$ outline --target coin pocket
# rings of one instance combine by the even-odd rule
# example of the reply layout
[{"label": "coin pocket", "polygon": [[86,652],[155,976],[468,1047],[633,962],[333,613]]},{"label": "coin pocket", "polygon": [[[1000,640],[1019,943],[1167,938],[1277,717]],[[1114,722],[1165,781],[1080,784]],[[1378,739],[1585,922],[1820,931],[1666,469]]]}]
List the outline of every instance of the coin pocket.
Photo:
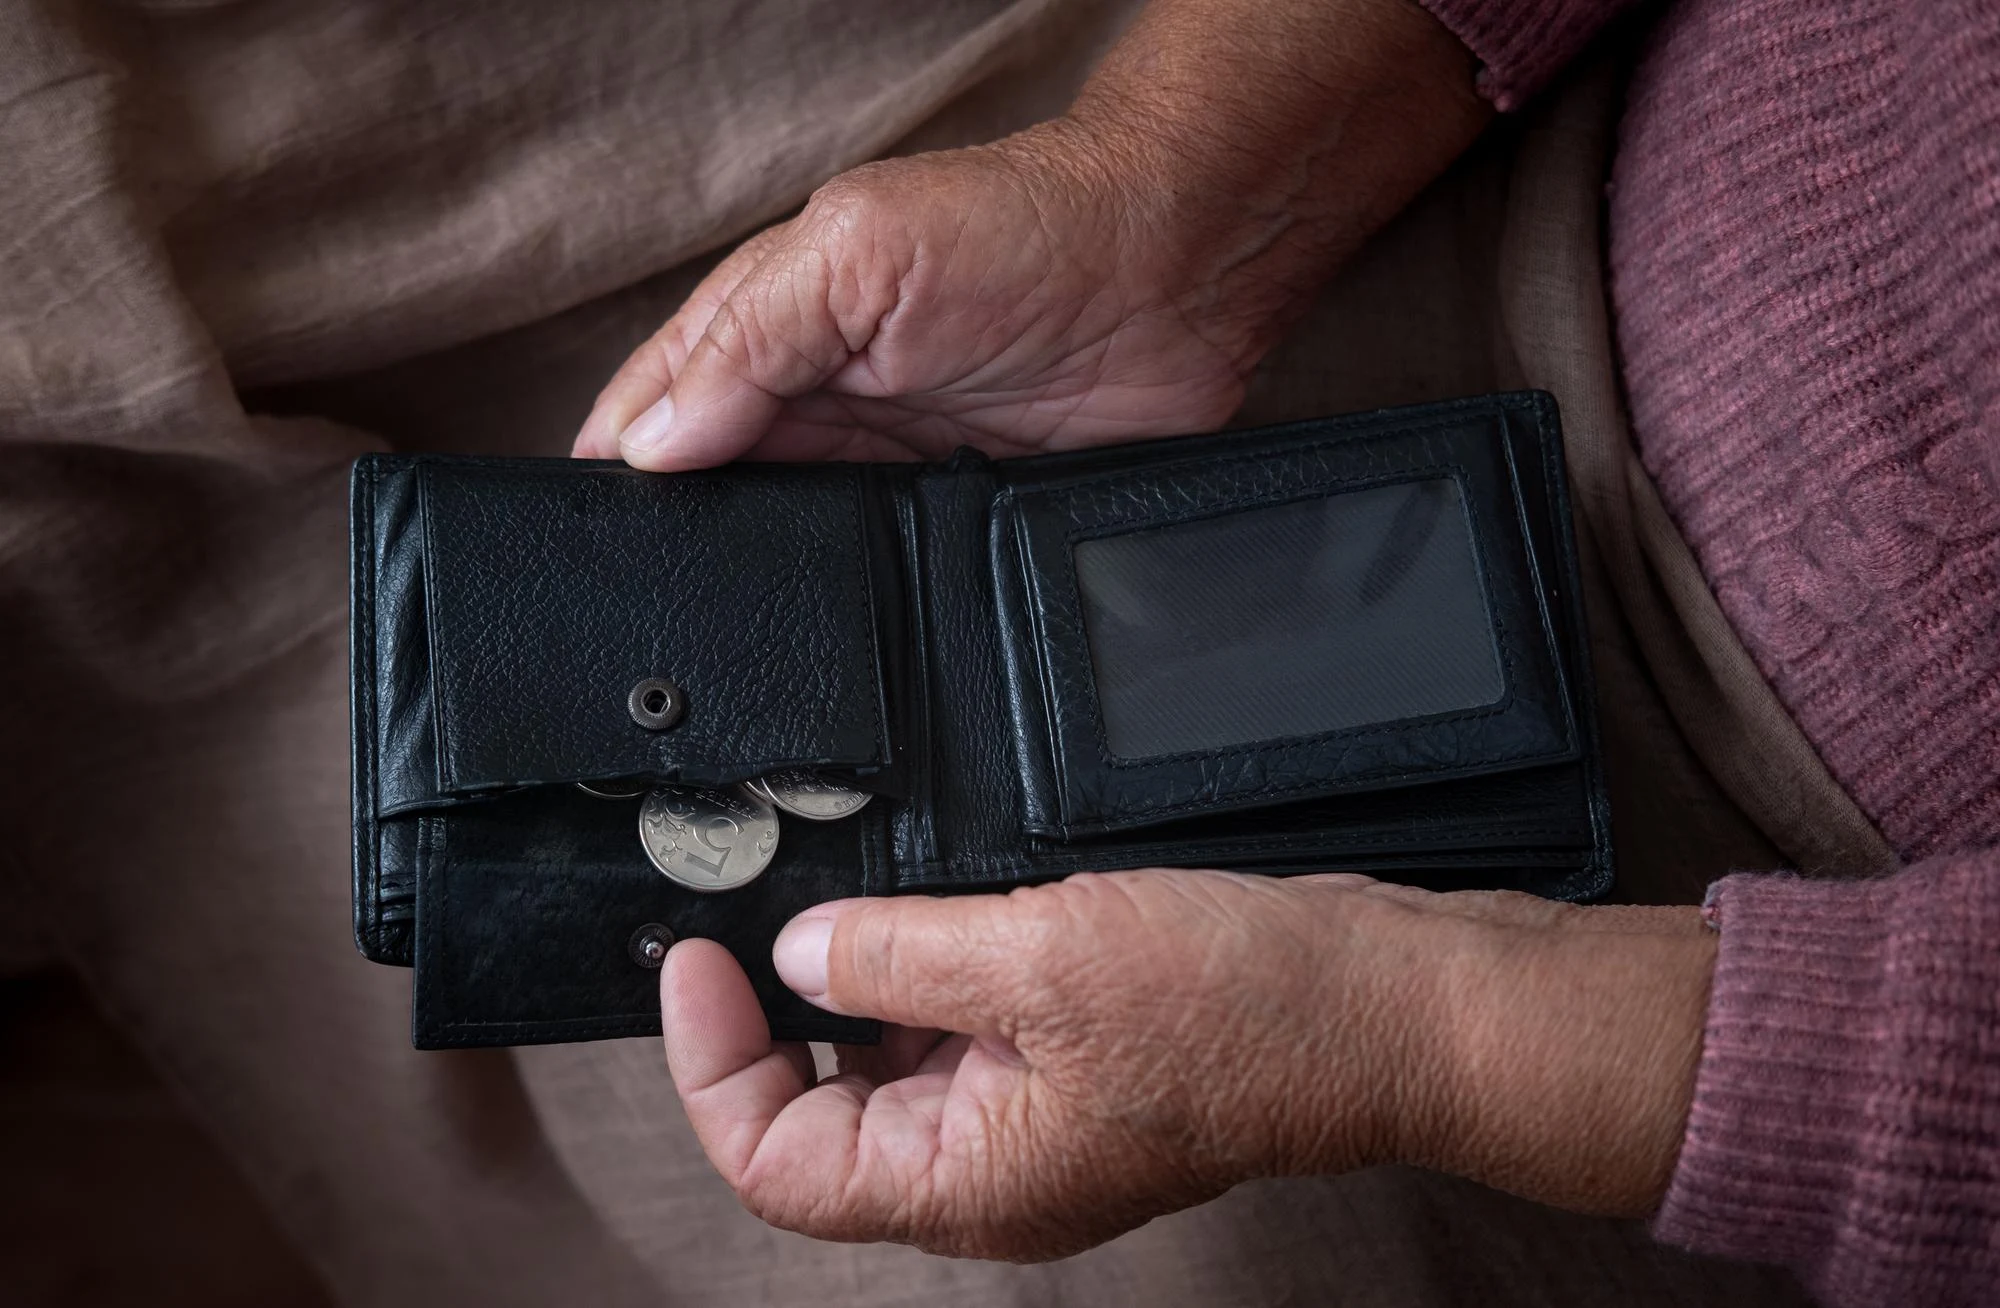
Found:
[{"label": "coin pocket", "polygon": [[[745,468],[664,478],[611,467],[581,476],[563,460],[546,469],[458,462],[446,478],[422,464],[400,518],[382,527],[415,540],[424,566],[399,572],[407,592],[380,597],[401,674],[375,714],[382,757],[410,761],[379,778],[384,815],[530,786],[631,779],[720,786],[792,766],[866,776],[890,766],[891,747],[858,474],[829,469]],[[588,532],[588,548],[550,543],[563,532]],[[550,503],[566,504],[570,520],[550,522]],[[657,706],[639,692],[660,687]]]}]

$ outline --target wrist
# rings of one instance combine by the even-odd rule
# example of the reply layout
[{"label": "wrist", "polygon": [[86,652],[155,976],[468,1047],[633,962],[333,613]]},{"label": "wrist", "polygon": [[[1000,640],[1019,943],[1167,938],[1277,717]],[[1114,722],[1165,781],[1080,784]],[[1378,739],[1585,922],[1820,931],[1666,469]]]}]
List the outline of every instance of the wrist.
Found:
[{"label": "wrist", "polygon": [[1440,1142],[1454,1126],[1447,1111],[1446,1070],[1456,1053],[1459,992],[1451,959],[1478,951],[1480,925],[1461,916],[1419,909],[1386,896],[1327,888],[1297,903],[1276,934],[1303,933],[1293,949],[1274,949],[1274,956],[1311,959],[1311,966],[1286,968],[1294,987],[1286,992],[1285,1008],[1298,1015],[1296,1035],[1284,1046],[1281,1072],[1263,1082],[1277,1090],[1273,1100],[1236,1115],[1239,1120],[1268,1121],[1277,1129],[1256,1159],[1259,1175],[1326,1175],[1390,1163],[1428,1163],[1442,1153]]},{"label": "wrist", "polygon": [[1155,0],[1086,85],[1068,113],[1043,129],[1121,210],[1121,248],[1134,276],[1151,280],[1180,313],[1215,330],[1247,372],[1347,255],[1406,204],[1477,136],[1492,112],[1473,90],[1475,61],[1464,45],[1412,0]]},{"label": "wrist", "polygon": [[1671,1178],[1690,1108],[1716,943],[1693,909],[1580,909],[1559,927],[1526,927],[1483,922],[1445,968],[1438,1110],[1417,1137],[1401,1142],[1407,1159],[1573,1211],[1622,1216],[1644,1216],[1656,1208]]}]

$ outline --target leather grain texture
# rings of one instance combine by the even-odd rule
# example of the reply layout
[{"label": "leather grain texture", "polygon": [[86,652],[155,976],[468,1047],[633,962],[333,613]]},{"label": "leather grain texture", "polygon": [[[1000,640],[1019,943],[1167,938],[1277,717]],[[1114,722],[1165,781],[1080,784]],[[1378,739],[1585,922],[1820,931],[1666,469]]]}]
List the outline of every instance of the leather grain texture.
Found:
[{"label": "leather grain texture", "polygon": [[[854,466],[744,467],[664,478],[616,465],[531,461],[525,465],[420,465],[438,792],[454,794],[613,775],[648,775],[705,783],[727,782],[790,765],[873,770],[890,762],[862,525],[861,475]],[[654,676],[672,680],[687,696],[686,717],[670,730],[649,730],[632,721],[626,698],[633,684]]]},{"label": "leather grain texture", "polygon": [[861,891],[858,874],[880,841],[880,813],[842,823],[788,823],[771,867],[756,881],[757,894],[705,894],[678,887],[655,871],[636,842],[638,801],[596,800],[568,787],[530,789],[489,801],[475,820],[431,817],[422,860],[412,1028],[417,1047],[438,1048],[659,1035],[658,972],[635,964],[629,948],[634,933],[651,924],[665,925],[677,936],[719,940],[740,958],[773,1026],[784,1038],[850,1041],[873,1039],[875,1023],[830,1015],[805,1003],[778,981],[770,959],[771,926],[812,905]]},{"label": "leather grain texture", "polygon": [[[874,1026],[819,1013],[777,983],[768,950],[782,924],[806,905],[851,895],[998,888],[1088,869],[1201,864],[1279,875],[1341,868],[1439,888],[1493,886],[1582,900],[1609,888],[1611,850],[1556,413],[1548,396],[1526,393],[1008,462],[964,452],[941,465],[747,465],[663,478],[598,463],[376,455],[356,464],[353,499],[355,930],[364,955],[416,967],[412,1033],[422,1048],[524,1043],[657,1033],[656,973],[633,962],[627,943],[647,923],[722,941],[745,964],[779,1038],[868,1040]],[[1506,693],[1478,708],[1133,761],[1107,751],[1071,551],[1078,540],[1369,487],[1445,476],[1463,507]],[[745,889],[711,896],[685,891],[655,873],[636,839],[637,803],[589,799],[568,783],[623,778],[724,785],[785,766],[813,766],[878,795],[858,817],[824,824],[785,819],[774,865]],[[670,676],[687,692],[687,719],[668,731],[646,732],[625,713],[626,690],[644,676]]]}]

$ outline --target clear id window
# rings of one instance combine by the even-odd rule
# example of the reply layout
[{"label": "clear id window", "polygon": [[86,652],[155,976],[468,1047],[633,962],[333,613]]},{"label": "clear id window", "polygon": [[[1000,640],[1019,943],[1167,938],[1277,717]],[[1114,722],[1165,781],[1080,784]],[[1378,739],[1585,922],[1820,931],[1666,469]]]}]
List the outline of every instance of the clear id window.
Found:
[{"label": "clear id window", "polygon": [[1507,686],[1458,480],[1438,477],[1255,507],[1167,525],[1076,541],[1073,556],[1106,747],[1117,758],[1140,759],[1225,749],[1481,708],[1502,699]]}]

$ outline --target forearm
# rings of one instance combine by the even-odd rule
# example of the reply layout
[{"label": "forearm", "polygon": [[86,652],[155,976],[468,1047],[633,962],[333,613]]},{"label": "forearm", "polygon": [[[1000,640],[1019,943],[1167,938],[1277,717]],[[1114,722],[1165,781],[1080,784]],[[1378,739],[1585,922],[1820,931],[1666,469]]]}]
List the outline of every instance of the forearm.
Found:
[{"label": "forearm", "polygon": [[1474,60],[1457,39],[1412,0],[1154,0],[1093,76],[1066,117],[1046,129],[1058,140],[1078,143],[1120,192],[1128,219],[1124,242],[1149,274],[1174,285],[1174,298],[1188,316],[1208,324],[1245,366],[1261,354],[1335,266],[1463,151],[1491,116],[1473,89]]},{"label": "forearm", "polygon": [[[1579,907],[1512,894],[1464,893],[1444,895],[1378,885],[1368,895],[1398,901],[1404,912],[1373,915],[1367,922],[1362,976],[1342,975],[1353,949],[1328,947],[1337,964],[1313,1008],[1338,1025],[1358,1022],[1353,996],[1361,996],[1376,1043],[1379,1132],[1367,1160],[1413,1164],[1459,1175],[1572,1211],[1631,1216],[1653,1212],[1669,1185],[1689,1112],[1717,943],[1695,908]],[[1280,1157],[1279,1171],[1324,1173],[1352,1163],[1317,1143],[1331,1138],[1314,1123],[1348,1110],[1309,1095],[1295,1099],[1302,1122],[1289,1135],[1305,1145]]]}]

